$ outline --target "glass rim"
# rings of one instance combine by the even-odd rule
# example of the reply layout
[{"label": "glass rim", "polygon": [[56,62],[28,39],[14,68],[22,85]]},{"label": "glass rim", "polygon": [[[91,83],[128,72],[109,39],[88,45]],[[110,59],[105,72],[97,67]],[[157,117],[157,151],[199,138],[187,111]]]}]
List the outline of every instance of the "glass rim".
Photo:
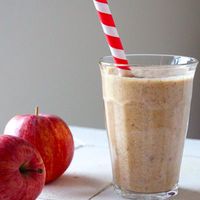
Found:
[{"label": "glass rim", "polygon": [[[196,58],[192,57],[179,55],[167,54],[126,54],[126,57],[136,57],[140,58],[144,57],[148,58],[157,57],[159,58],[163,57],[168,58],[172,57],[183,58],[187,59],[187,61],[191,61],[189,63],[187,62],[179,64],[156,64],[135,64],[131,63],[127,64],[117,64],[113,62],[113,57],[111,55],[107,56],[104,56],[99,59],[99,64],[102,66],[113,67],[113,66],[117,67],[121,68],[119,67],[127,66],[131,68],[137,67],[137,69],[143,69],[148,67],[148,69],[163,69],[164,66],[165,70],[167,68],[182,68],[190,66],[195,65],[195,68],[199,62]],[[105,61],[107,59],[111,59],[112,61]],[[124,69],[119,69],[122,70]]]}]

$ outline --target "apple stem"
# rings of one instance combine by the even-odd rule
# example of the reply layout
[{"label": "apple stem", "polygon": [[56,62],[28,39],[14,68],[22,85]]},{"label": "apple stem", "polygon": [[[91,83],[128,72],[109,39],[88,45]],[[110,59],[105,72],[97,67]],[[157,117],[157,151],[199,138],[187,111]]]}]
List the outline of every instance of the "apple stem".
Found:
[{"label": "apple stem", "polygon": [[36,106],[35,109],[35,115],[38,116],[39,114],[39,106]]},{"label": "apple stem", "polygon": [[43,169],[39,168],[37,169],[32,169],[26,168],[23,166],[22,165],[19,169],[19,171],[23,174],[25,174],[29,172],[37,173],[42,174],[43,173]]}]

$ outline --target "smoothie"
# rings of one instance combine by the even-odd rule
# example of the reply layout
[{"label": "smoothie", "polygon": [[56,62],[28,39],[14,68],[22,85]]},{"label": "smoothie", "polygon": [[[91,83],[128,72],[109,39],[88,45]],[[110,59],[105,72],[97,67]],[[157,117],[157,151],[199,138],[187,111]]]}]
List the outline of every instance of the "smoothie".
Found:
[{"label": "smoothie", "polygon": [[107,128],[109,140],[112,161],[113,175],[113,181],[116,187],[123,191],[139,193],[157,193],[169,191],[176,187],[178,182],[183,150],[184,142],[187,130],[192,92],[193,75],[186,74],[184,75],[158,78],[154,78],[120,77],[114,68],[103,66],[101,70],[103,90],[103,95],[105,106]]}]

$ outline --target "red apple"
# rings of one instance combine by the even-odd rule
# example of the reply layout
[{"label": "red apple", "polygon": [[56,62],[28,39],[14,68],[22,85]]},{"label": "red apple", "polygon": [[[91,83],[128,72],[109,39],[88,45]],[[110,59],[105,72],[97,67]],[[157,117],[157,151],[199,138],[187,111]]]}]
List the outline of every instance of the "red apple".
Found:
[{"label": "red apple", "polygon": [[17,137],[6,135],[2,135],[0,138],[0,200],[35,200],[42,190],[45,182],[45,167],[42,159],[39,153],[33,145],[22,139]]},{"label": "red apple", "polygon": [[74,144],[72,135],[68,126],[62,119],[54,115],[38,114],[38,111],[34,116],[29,114],[25,115],[18,115],[12,118],[7,124],[4,131],[5,134],[14,135],[25,139],[31,143],[37,148],[41,155],[45,165],[46,171],[46,184],[54,180],[64,173],[70,164],[73,157],[74,149]]}]

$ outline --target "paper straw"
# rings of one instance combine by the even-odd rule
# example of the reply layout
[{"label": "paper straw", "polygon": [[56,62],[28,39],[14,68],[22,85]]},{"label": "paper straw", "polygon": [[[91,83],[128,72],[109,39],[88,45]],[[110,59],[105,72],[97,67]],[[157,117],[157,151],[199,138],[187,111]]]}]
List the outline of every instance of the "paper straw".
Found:
[{"label": "paper straw", "polygon": [[[99,18],[101,24],[108,44],[115,63],[121,65],[119,66],[116,67],[126,70],[130,70],[130,68],[128,65],[128,60],[127,60],[123,46],[117,30],[116,27],[115,23],[110,10],[108,4],[107,0],[93,0],[94,4],[98,14]],[[122,66],[122,63],[123,64],[125,65]]]}]

